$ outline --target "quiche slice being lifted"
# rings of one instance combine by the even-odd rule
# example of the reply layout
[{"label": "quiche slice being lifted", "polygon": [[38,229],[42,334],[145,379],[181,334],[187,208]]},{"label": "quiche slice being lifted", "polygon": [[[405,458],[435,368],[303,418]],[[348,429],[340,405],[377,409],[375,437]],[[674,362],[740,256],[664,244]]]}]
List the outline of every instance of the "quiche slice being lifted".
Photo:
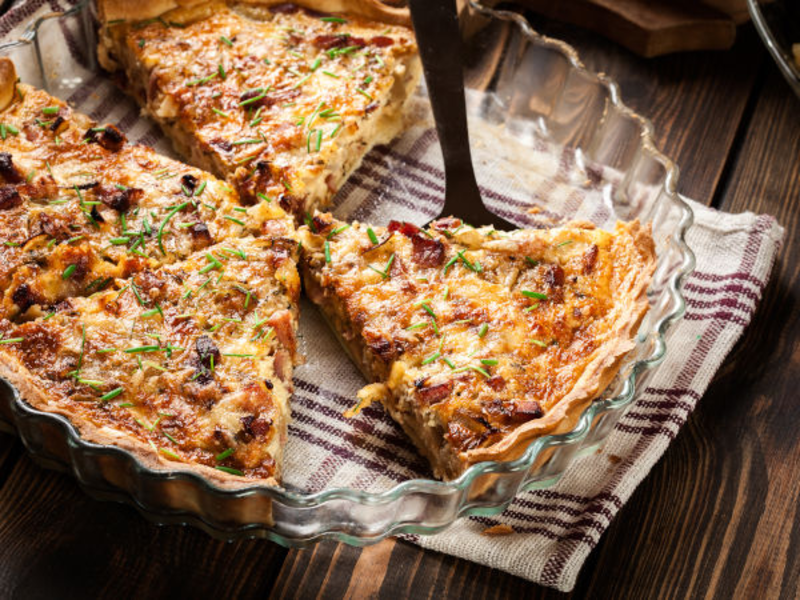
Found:
[{"label": "quiche slice being lifted", "polygon": [[44,314],[61,300],[102,290],[115,279],[177,261],[214,243],[248,235],[283,236],[293,232],[292,222],[277,205],[264,202],[252,207],[240,206],[237,195],[223,182],[206,173],[161,156],[143,146],[127,144],[124,135],[112,125],[101,126],[45,92],[17,82],[14,64],[0,57],[0,303],[0,318],[31,318]]},{"label": "quiche slice being lifted", "polygon": [[612,233],[579,223],[548,230],[522,230],[506,233],[487,228],[475,229],[454,218],[437,220],[426,231],[409,224],[391,222],[389,229],[337,222],[328,215],[319,215],[300,231],[302,251],[301,268],[307,293],[320,308],[370,382],[359,394],[359,408],[378,398],[429,460],[436,476],[451,480],[476,461],[516,459],[535,436],[571,430],[581,412],[614,378],[648,307],[646,293],[656,262],[650,228],[635,222],[618,224]]},{"label": "quiche slice being lifted", "polygon": [[296,269],[297,242],[288,238],[240,238],[212,246],[180,263],[138,273],[127,281],[115,280],[112,286],[91,296],[64,300],[51,315],[17,325],[0,318],[0,375],[16,387],[28,404],[40,410],[63,414],[71,420],[85,439],[130,450],[148,466],[168,467],[184,462],[218,483],[233,484],[243,478],[274,484],[279,478],[283,448],[286,440],[292,369],[297,357],[295,335],[300,284]]},{"label": "quiche slice being lifted", "polygon": [[266,0],[239,2],[100,0],[101,23],[100,62],[107,70],[118,73],[120,83],[162,127],[185,160],[227,179],[250,204],[273,199],[301,220],[307,214],[329,205],[331,198],[373,145],[390,142],[402,126],[404,108],[420,78],[421,70],[412,30],[396,23],[406,21],[406,11],[393,9],[375,0],[301,0],[307,8]]}]

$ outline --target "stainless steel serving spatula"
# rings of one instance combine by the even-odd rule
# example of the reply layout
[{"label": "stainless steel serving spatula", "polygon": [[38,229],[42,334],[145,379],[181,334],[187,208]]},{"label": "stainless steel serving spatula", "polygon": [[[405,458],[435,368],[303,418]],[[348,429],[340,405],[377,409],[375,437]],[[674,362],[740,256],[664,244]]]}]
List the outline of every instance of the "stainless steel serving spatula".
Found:
[{"label": "stainless steel serving spatula", "polygon": [[500,230],[508,230],[518,228],[513,224],[490,212],[483,203],[474,173],[470,150],[466,112],[462,55],[462,39],[460,34],[456,0],[408,0],[410,9],[444,161],[445,175],[445,203],[440,215],[458,217],[474,226],[491,225]]}]

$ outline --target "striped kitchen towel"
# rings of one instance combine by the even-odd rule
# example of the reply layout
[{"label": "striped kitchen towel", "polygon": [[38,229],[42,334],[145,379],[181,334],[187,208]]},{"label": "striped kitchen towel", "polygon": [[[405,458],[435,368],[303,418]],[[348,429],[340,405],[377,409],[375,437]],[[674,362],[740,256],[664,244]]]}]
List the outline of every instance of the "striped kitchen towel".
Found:
[{"label": "striped kitchen towel", "polygon": [[[622,506],[674,438],[705,391],[714,374],[751,319],[766,284],[784,233],[771,216],[724,214],[690,201],[696,217],[687,239],[697,257],[697,268],[684,287],[688,308],[685,318],[669,329],[667,357],[604,444],[603,451],[576,459],[558,483],[547,490],[522,493],[501,516],[463,519],[438,536],[406,536],[418,545],[478,562],[560,590],[570,590],[586,557]],[[429,470],[400,429],[378,406],[367,407],[359,418],[348,420],[342,416],[365,381],[345,357],[315,308],[305,301],[302,307],[301,332],[307,363],[296,371],[293,417],[284,470],[286,487],[313,492],[335,486],[380,491],[410,478],[429,476]],[[496,129],[475,127],[472,132],[479,179],[492,209],[525,226],[545,226],[561,219],[582,218],[601,223],[613,222],[609,199],[618,180],[612,171],[586,165],[581,157],[534,140],[509,156],[507,139],[499,143]],[[392,218],[422,223],[437,214],[444,189],[439,150],[424,100],[420,99],[407,132],[388,147],[375,149],[337,195],[335,210],[336,217],[385,224]],[[88,69],[79,28],[64,25],[60,31],[64,52],[55,92],[97,121],[116,123],[130,138],[171,156],[170,146],[158,128],[101,73]],[[63,7],[58,0],[25,0],[0,19],[0,35],[4,42],[17,36],[34,17]],[[502,523],[510,533],[500,536],[484,536],[485,529]],[[473,106],[485,99],[472,96]]]}]

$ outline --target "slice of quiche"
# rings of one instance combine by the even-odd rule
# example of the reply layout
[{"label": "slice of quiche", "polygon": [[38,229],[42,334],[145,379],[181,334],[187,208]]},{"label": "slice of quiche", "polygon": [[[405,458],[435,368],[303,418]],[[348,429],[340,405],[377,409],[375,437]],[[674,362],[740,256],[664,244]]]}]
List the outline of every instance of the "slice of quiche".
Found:
[{"label": "slice of quiche", "polygon": [[185,160],[231,181],[245,201],[253,203],[274,199],[301,220],[311,210],[328,206],[333,195],[373,145],[389,142],[402,127],[404,107],[417,85],[421,71],[412,30],[387,21],[405,21],[406,12],[390,8],[374,0],[305,0],[307,8],[266,0],[221,3],[184,0],[180,2],[104,0],[99,1],[101,22],[100,62],[107,70],[118,73],[121,86],[132,94],[150,116],[159,123]]},{"label": "slice of quiche", "polygon": [[283,448],[286,440],[292,369],[297,359],[296,328],[300,284],[296,268],[298,242],[287,238],[238,238],[207,248],[182,262],[153,270],[141,271],[128,280],[115,280],[109,288],[91,296],[64,300],[50,315],[20,324],[0,319],[0,375],[14,385],[34,408],[67,416],[86,440],[126,448],[149,466],[173,467],[181,463],[191,465],[216,482],[232,484],[253,479],[274,483],[279,479]]},{"label": "slice of quiche", "polygon": [[93,293],[108,286],[113,279],[182,259],[218,241],[250,235],[282,236],[291,233],[293,224],[275,203],[262,202],[254,206],[240,206],[237,195],[227,184],[206,173],[161,156],[143,146],[127,144],[124,135],[113,125],[100,125],[73,111],[67,104],[42,91],[17,83],[14,67],[10,60],[0,58],[0,296],[0,317],[35,317],[65,298]]},{"label": "slice of quiche", "polygon": [[475,229],[454,218],[438,220],[425,229],[394,221],[386,228],[342,224],[327,215],[318,215],[300,231],[302,251],[301,268],[308,296],[317,304],[370,382],[359,394],[359,408],[378,398],[429,460],[437,477],[454,479],[471,463],[486,460],[505,460],[518,457],[534,437],[570,430],[585,407],[606,388],[619,369],[621,360],[634,346],[633,338],[648,307],[646,292],[654,269],[655,253],[650,230],[637,222],[618,223],[613,233],[580,223],[548,230],[520,230],[507,233],[487,228]]}]

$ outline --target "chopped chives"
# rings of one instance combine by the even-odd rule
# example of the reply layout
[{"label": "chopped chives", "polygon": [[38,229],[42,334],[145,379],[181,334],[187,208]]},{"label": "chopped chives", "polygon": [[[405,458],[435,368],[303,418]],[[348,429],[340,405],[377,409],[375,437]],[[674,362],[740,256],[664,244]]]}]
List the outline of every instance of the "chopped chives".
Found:
[{"label": "chopped chives", "polygon": [[489,366],[493,366],[498,364],[498,360],[496,359],[481,359],[481,362],[485,365]]},{"label": "chopped chives", "polygon": [[379,242],[377,236],[372,228],[370,227],[371,228],[367,228],[367,233],[370,240],[373,244],[373,245],[377,245]]},{"label": "chopped chives", "polygon": [[166,225],[171,218],[178,212],[187,206],[190,202],[185,202],[180,204],[174,208],[169,212],[160,226],[158,231],[157,238],[159,249],[161,250],[162,254],[166,256],[162,241],[163,231]]},{"label": "chopped chives", "polygon": [[124,389],[120,387],[116,389],[109,392],[105,394],[98,399],[101,401],[107,401],[112,399],[118,396],[123,393]]},{"label": "chopped chives", "polygon": [[49,106],[44,108],[43,107],[42,112],[47,115],[52,115],[57,114],[59,110],[59,106]]},{"label": "chopped chives", "polygon": [[69,264],[65,269],[62,274],[62,279],[65,280],[69,278],[75,271],[77,267],[76,266],[75,264]]},{"label": "chopped chives", "polygon": [[449,367],[452,369],[454,369],[457,367],[456,366],[449,358],[445,357],[442,358],[442,359],[447,365]]},{"label": "chopped chives", "polygon": [[230,118],[229,114],[225,112],[214,107],[212,107],[212,111],[216,114],[224,118]]},{"label": "chopped chives", "polygon": [[176,460],[181,460],[181,458],[176,454],[170,450],[165,448],[160,448],[159,451],[168,457],[173,459]]},{"label": "chopped chives", "polygon": [[526,290],[521,290],[521,294],[526,297],[531,298],[542,300],[547,300],[548,296],[543,293]]},{"label": "chopped chives", "polygon": [[257,192],[256,195],[261,199],[269,203],[273,202],[271,201],[273,200],[261,192]]},{"label": "chopped chives", "polygon": [[331,257],[330,244],[329,240],[326,240],[324,244],[324,250],[325,260],[327,264],[331,264]]},{"label": "chopped chives", "polygon": [[426,303],[428,302],[424,302],[419,305],[425,310],[425,311],[435,319],[436,317],[435,313],[431,307]]},{"label": "chopped chives", "polygon": [[532,339],[529,341],[534,344],[541,347],[545,348],[549,345],[548,344],[540,340],[536,339]]},{"label": "chopped chives", "polygon": [[442,354],[438,351],[433,354],[422,361],[421,365],[426,365],[431,363],[438,359],[441,355]]},{"label": "chopped chives", "polygon": [[410,331],[428,326],[429,322],[419,322],[417,323],[412,325],[406,328],[404,328],[408,331]]},{"label": "chopped chives", "polygon": [[226,473],[239,476],[244,476],[244,473],[236,469],[231,468],[222,466],[216,466],[215,468]]},{"label": "chopped chives", "polygon": [[317,57],[310,67],[309,67],[312,72],[319,68],[321,64],[321,58]]},{"label": "chopped chives", "polygon": [[124,350],[125,353],[135,353],[152,352],[159,351],[160,347],[156,345],[149,345],[145,346],[130,348]]},{"label": "chopped chives", "polygon": [[361,88],[357,88],[356,91],[364,96],[370,100],[374,100],[374,98],[366,91]]},{"label": "chopped chives", "polygon": [[528,256],[525,256],[525,261],[531,265],[532,266],[536,266],[540,263],[539,262],[538,260],[535,260]]},{"label": "chopped chives", "polygon": [[346,24],[348,21],[344,19],[339,17],[335,17],[331,16],[332,17],[324,17],[320,18],[321,21],[326,22],[337,23]]},{"label": "chopped chives", "polygon": [[162,431],[163,435],[173,443],[177,445],[179,445],[175,438],[168,433],[164,431]]},{"label": "chopped chives", "polygon": [[229,353],[224,353],[221,355],[226,357],[245,358],[253,358],[256,356],[253,354]]},{"label": "chopped chives", "polygon": [[229,448],[214,457],[216,461],[222,461],[224,460],[233,454],[234,454],[235,450],[233,448]]},{"label": "chopped chives", "polygon": [[244,222],[231,216],[225,215],[223,215],[224,218],[239,225],[243,227],[246,226]]},{"label": "chopped chives", "polygon": [[203,180],[195,191],[194,196],[196,197],[202,194],[205,189],[207,185],[207,181]]},{"label": "chopped chives", "polygon": [[325,70],[321,71],[323,74],[336,79],[340,78],[340,76],[332,72]]},{"label": "chopped chives", "polygon": [[[222,265],[211,253],[206,253],[206,257],[210,262],[210,264],[200,270],[198,274],[205,274],[212,270],[222,267]],[[210,280],[210,278],[199,287],[203,288]]]},{"label": "chopped chives", "polygon": [[0,344],[9,344],[16,343],[24,341],[25,337],[18,337],[16,338],[9,338],[1,340],[0,339]]},{"label": "chopped chives", "polygon": [[224,36],[220,36],[219,40],[224,43],[230,47],[234,46],[233,45],[233,43],[230,39],[223,35]]},{"label": "chopped chives", "polygon": [[573,240],[567,240],[555,245],[557,248],[560,247],[574,243],[573,242]]},{"label": "chopped chives", "polygon": [[263,92],[258,95],[252,98],[247,99],[240,102],[239,101],[239,106],[245,106],[256,103],[257,102],[265,98],[267,94]]},{"label": "chopped chives", "polygon": [[485,336],[487,333],[489,328],[488,324],[484,323],[480,328],[478,332],[478,336],[481,338]]}]

